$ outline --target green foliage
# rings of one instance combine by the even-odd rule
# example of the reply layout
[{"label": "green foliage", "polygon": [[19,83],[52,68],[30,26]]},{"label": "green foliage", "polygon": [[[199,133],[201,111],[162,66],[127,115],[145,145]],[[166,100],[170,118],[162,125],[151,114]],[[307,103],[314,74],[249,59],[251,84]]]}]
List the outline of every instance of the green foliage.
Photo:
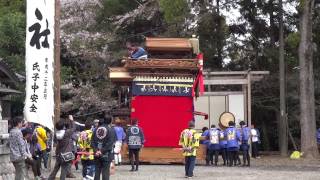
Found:
[{"label": "green foliage", "polygon": [[63,66],[62,64],[61,69],[61,81],[62,83],[66,82],[70,82],[73,74],[73,71],[71,67],[69,66]]},{"label": "green foliage", "polygon": [[116,15],[120,15],[130,11],[134,9],[139,5],[138,2],[140,1],[130,0],[104,0],[103,3],[104,11],[105,9],[104,15],[108,18],[109,18]]},{"label": "green foliage", "polygon": [[223,56],[225,56],[225,54],[222,50],[225,44],[226,44],[226,40],[228,35],[228,28],[225,21],[224,17],[219,15],[215,13],[205,13],[201,18],[198,23],[198,32],[200,43],[200,47],[201,51],[205,54],[205,65],[207,68],[214,69],[218,69],[222,67]]},{"label": "green foliage", "polygon": [[102,2],[103,6],[97,13],[97,19],[96,17],[97,23],[97,27],[102,30],[111,30],[112,32],[112,18],[118,15],[121,15],[126,13],[138,7],[139,3],[140,3],[139,0],[103,0]]},{"label": "green foliage", "polygon": [[188,4],[186,0],[173,0],[175,1],[169,0],[160,0],[160,7],[164,13],[164,18],[166,22],[170,24],[175,23],[180,23],[185,21],[185,17],[186,17],[189,11],[189,9]]},{"label": "green foliage", "polygon": [[23,54],[25,45],[24,43],[25,41],[25,16],[21,13],[17,12],[15,13],[11,13],[1,17],[0,20],[0,47],[5,49],[6,50],[8,55],[13,54]]},{"label": "green foliage", "polygon": [[286,43],[291,49],[292,50],[297,49],[299,45],[300,39],[300,34],[297,32],[292,32],[294,33],[290,33],[287,37],[286,39]]},{"label": "green foliage", "polygon": [[27,1],[23,0],[0,0],[0,17],[3,17],[1,16],[6,15],[10,13],[19,12],[24,14],[25,12],[25,2]]},{"label": "green foliage", "polygon": [[24,72],[24,65],[25,43],[25,26],[26,26],[24,10],[25,5],[24,4],[25,1],[17,0],[2,0],[0,3],[0,56],[15,70],[19,72]]}]

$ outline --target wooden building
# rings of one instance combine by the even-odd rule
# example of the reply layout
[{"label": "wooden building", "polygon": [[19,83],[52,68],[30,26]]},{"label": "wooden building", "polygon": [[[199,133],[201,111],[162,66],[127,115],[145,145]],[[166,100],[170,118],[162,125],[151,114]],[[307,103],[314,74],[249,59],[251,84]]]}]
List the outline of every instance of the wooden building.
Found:
[{"label": "wooden building", "polygon": [[16,89],[19,83],[19,80],[15,73],[11,71],[5,63],[0,59],[0,179],[14,179],[14,175],[15,171],[13,166],[10,162],[10,151],[7,145],[7,140],[9,136],[8,131],[8,122],[11,118],[11,108],[13,108],[11,105],[12,96],[16,94],[22,93],[17,90]]},{"label": "wooden building", "polygon": [[235,121],[236,125],[239,125],[239,122],[243,120],[248,124],[251,124],[251,94],[252,84],[261,80],[270,73],[267,71],[227,71],[223,72],[205,72],[204,74],[205,78],[204,83],[206,87],[206,90],[203,96],[199,97],[195,102],[195,110],[203,112],[208,114],[208,121],[204,121],[196,118],[196,129],[200,129],[203,127],[209,127],[213,124],[221,126],[220,118],[222,114],[227,113],[231,113]]},{"label": "wooden building", "polygon": [[1,118],[4,119],[11,119],[11,111],[12,105],[11,107],[12,97],[14,95],[20,94],[23,92],[18,91],[17,88],[20,80],[14,72],[0,59],[0,101],[1,109],[0,107],[1,114]]}]

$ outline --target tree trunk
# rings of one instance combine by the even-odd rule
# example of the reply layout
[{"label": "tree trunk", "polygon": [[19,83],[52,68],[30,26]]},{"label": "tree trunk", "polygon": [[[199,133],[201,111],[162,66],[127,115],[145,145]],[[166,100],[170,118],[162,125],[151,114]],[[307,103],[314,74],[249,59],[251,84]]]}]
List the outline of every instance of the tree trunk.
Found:
[{"label": "tree trunk", "polygon": [[312,30],[312,19],[314,0],[301,0],[301,6],[300,33],[299,57],[300,71],[300,77],[299,75],[300,83],[300,113],[301,135],[301,151],[304,152],[306,158],[317,158],[319,154],[317,147],[316,138],[316,130],[315,111],[314,86],[313,63]]},{"label": "tree trunk", "polygon": [[[270,30],[270,44],[273,49],[275,47],[277,31],[276,32],[275,17],[274,12],[274,8],[269,8],[269,14]],[[274,7],[273,2],[275,0],[269,0],[269,6],[270,6]]]},{"label": "tree trunk", "polygon": [[279,134],[279,147],[281,156],[287,156],[288,154],[288,124],[286,116],[287,115],[286,108],[286,88],[285,71],[284,46],[284,34],[283,15],[282,0],[279,0],[279,45],[279,69],[280,89],[280,110],[279,127],[280,125]]}]

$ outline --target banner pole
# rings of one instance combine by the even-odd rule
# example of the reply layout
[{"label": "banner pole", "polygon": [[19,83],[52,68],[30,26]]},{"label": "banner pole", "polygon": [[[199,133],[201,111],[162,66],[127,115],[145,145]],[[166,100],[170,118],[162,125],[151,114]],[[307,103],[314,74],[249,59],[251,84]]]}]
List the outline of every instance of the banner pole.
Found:
[{"label": "banner pole", "polygon": [[59,121],[60,117],[60,105],[61,101],[60,90],[60,65],[60,7],[60,0],[55,0],[55,23],[54,27],[55,31],[54,46],[54,100],[55,104],[54,119],[54,124]]},{"label": "banner pole", "polygon": [[[61,101],[60,88],[61,79],[60,74],[60,28],[60,8],[61,8],[60,4],[60,0],[55,0],[55,4],[54,31],[54,107],[54,115],[53,120],[54,128],[55,130],[55,123],[59,121],[60,117],[60,105]],[[51,166],[53,147],[53,141],[54,133],[53,131],[51,135],[52,137],[51,149],[48,162],[48,167],[50,171],[52,166]]]}]

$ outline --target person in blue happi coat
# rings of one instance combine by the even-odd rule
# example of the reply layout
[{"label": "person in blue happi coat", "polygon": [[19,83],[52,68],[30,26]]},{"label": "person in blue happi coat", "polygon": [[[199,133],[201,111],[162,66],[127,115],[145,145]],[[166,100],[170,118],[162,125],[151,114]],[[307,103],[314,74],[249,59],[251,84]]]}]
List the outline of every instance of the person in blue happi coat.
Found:
[{"label": "person in blue happi coat", "polygon": [[215,125],[211,125],[211,127],[207,132],[205,135],[207,140],[209,140],[208,150],[209,154],[209,159],[207,159],[208,162],[209,160],[212,166],[213,164],[213,156],[215,156],[215,161],[214,161],[216,166],[217,166],[219,153],[220,148],[219,139],[220,131]]},{"label": "person in blue happi coat", "polygon": [[241,143],[240,148],[243,154],[243,166],[250,166],[250,156],[249,154],[250,144],[249,142],[250,138],[251,134],[250,136],[251,129],[248,127],[247,127],[245,122],[243,121],[242,121],[239,123],[241,127],[240,134],[241,132]]},{"label": "person in blue happi coat", "polygon": [[228,161],[227,150],[227,138],[226,131],[224,130],[220,130],[219,137],[220,152],[222,156],[223,161],[223,165],[226,166]]},{"label": "person in blue happi coat", "polygon": [[240,141],[241,136],[239,131],[235,128],[235,123],[232,121],[231,121],[227,124],[230,126],[226,129],[227,141],[227,150],[229,162],[228,160],[228,166],[236,166],[239,149],[239,145],[238,141]]},{"label": "person in blue happi coat", "polygon": [[[200,144],[203,144],[205,146],[206,156],[206,164],[208,167],[209,163],[209,158],[210,160],[209,153],[209,148],[208,150],[209,140],[206,138],[202,140],[200,140]],[[203,137],[207,137],[206,136],[208,130],[208,127],[204,127],[202,128],[202,132],[201,136]]]}]

